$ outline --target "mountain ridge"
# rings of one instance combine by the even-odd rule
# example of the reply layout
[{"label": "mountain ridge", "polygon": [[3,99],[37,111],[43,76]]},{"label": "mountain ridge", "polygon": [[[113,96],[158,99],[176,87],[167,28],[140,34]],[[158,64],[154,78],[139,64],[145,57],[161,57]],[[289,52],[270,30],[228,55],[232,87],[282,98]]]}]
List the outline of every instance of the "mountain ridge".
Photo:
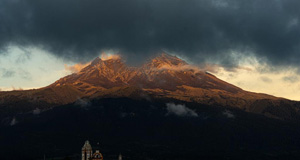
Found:
[{"label": "mountain ridge", "polygon": [[[115,57],[106,59],[102,59],[98,57],[85,67],[78,72],[64,77],[50,85],[39,89],[33,90],[14,92],[0,92],[0,111],[7,108],[12,111],[16,108],[16,104],[24,103],[29,109],[23,108],[27,111],[36,108],[41,108],[41,104],[51,108],[58,105],[73,103],[82,98],[90,99],[108,97],[112,97],[116,98],[121,97],[137,98],[160,99],[168,98],[208,105],[213,105],[237,108],[248,112],[252,112],[265,115],[269,117],[281,119],[298,119],[299,111],[299,104],[298,102],[276,97],[270,95],[245,91],[245,90],[219,79],[213,75],[191,66],[183,60],[177,57],[163,53],[161,55],[152,59],[140,67],[131,67],[126,65],[121,57]],[[22,111],[22,108],[18,107],[18,111]]]},{"label": "mountain ridge", "polygon": [[[92,61],[90,65],[87,66],[77,73],[65,77],[60,79],[50,86],[64,85],[65,84],[76,83],[73,81],[79,81],[88,83],[94,85],[100,85],[101,87],[108,88],[119,86],[128,85],[134,85],[136,86],[143,85],[142,89],[143,88],[155,88],[159,87],[166,88],[170,89],[169,85],[173,87],[172,89],[176,89],[177,86],[184,85],[189,85],[197,87],[207,88],[221,88],[228,91],[235,92],[241,89],[222,80],[218,79],[214,76],[205,73],[201,71],[198,71],[191,67],[184,61],[174,56],[173,56],[164,53],[159,56],[151,60],[145,64],[140,67],[130,67],[125,64],[122,59],[115,59],[101,60],[99,57]],[[221,83],[227,86],[215,86],[216,82]],[[107,83],[115,83],[113,85]],[[106,82],[106,85],[101,83]]]}]

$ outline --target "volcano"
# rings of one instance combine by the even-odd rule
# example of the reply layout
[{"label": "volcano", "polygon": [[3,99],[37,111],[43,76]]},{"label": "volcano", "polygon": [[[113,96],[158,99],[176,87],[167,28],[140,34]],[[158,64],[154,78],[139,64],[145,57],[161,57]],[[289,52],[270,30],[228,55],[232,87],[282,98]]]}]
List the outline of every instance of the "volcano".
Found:
[{"label": "volcano", "polygon": [[210,90],[220,90],[232,93],[237,93],[242,90],[239,88],[223,81],[210,74],[197,70],[189,65],[184,61],[174,56],[163,54],[153,59],[140,67],[129,67],[119,58],[106,60],[104,61],[99,58],[97,58],[91,62],[91,64],[84,68],[79,72],[60,79],[49,87],[65,86],[68,85],[74,86],[82,92],[88,95],[92,95],[96,92],[103,91],[118,87],[131,87],[138,88],[144,91],[150,92],[154,92],[158,90],[165,92],[177,91],[180,87],[189,86],[195,88],[200,88]]},{"label": "volcano", "polygon": [[126,65],[121,57],[116,57],[103,60],[98,57],[85,67],[78,72],[62,78],[47,87],[32,90],[18,91],[0,92],[0,114],[22,113],[30,111],[36,108],[46,109],[61,105],[70,104],[82,99],[120,98],[125,97],[135,99],[146,99],[150,101],[153,99],[173,99],[207,105],[235,108],[240,109],[244,111],[262,114],[266,116],[279,119],[294,120],[299,119],[299,104],[298,102],[272,96],[265,94],[249,92],[219,79],[212,74],[190,65],[182,59],[165,53],[163,53],[139,67],[131,67]]},{"label": "volcano", "polygon": [[29,90],[0,92],[0,153],[3,159],[41,159],[46,156],[55,159],[70,159],[80,159],[82,143],[88,139],[95,142],[101,142],[101,151],[106,159],[116,159],[121,152],[125,159],[138,160],[154,159],[158,160],[173,159],[283,159],[299,159],[300,140],[299,113],[299,102],[284,99],[265,94],[249,92],[219,79],[210,73],[190,65],[177,57],[163,53],[139,67],[128,67],[120,57],[105,59],[96,58],[88,65],[76,73],[66,76],[47,86],[39,89]]}]

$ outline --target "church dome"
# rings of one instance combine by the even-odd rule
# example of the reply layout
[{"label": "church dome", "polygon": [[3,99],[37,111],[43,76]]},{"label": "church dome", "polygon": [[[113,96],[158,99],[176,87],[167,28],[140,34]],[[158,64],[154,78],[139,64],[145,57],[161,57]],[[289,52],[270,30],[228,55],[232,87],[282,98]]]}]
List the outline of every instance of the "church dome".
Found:
[{"label": "church dome", "polygon": [[92,159],[93,160],[103,160],[103,157],[99,150],[95,150],[97,151],[93,154]]}]

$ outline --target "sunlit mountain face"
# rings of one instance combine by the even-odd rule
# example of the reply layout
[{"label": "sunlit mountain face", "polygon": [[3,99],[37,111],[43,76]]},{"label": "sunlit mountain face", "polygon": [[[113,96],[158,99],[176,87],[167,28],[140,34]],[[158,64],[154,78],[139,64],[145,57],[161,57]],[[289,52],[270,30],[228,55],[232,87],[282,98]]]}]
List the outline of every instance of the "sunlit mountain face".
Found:
[{"label": "sunlit mountain face", "polygon": [[145,89],[159,89],[176,90],[178,86],[188,85],[188,86],[200,88],[206,88],[227,90],[229,92],[235,92],[240,89],[234,86],[228,84],[201,71],[194,67],[190,66],[184,61],[174,56],[172,56],[164,53],[159,56],[153,59],[140,67],[128,67],[120,58],[104,60],[97,58],[91,62],[91,64],[79,71],[79,72],[63,78],[59,80],[50,86],[57,86],[71,84],[76,84],[83,83],[76,86],[87,84],[100,87],[107,89],[114,87],[134,86],[139,87]]},{"label": "sunlit mountain face", "polygon": [[[1,97],[1,114],[6,114],[28,112],[36,108],[47,109],[60,105],[74,103],[83,98],[88,100],[106,97],[113,98],[124,97],[136,99],[159,99],[170,98],[189,102],[193,102],[206,105],[216,105],[226,107],[238,108],[247,112],[262,114],[269,117],[281,119],[298,119],[299,114],[297,108],[299,104],[297,102],[264,94],[249,92],[228,83],[219,79],[210,73],[190,65],[184,61],[174,56],[164,53],[150,60],[140,67],[128,67],[119,56],[106,59],[96,58],[78,72],[62,78],[50,85],[39,89],[22,91],[18,91],[2,92]],[[20,103],[25,106],[20,107]]]}]

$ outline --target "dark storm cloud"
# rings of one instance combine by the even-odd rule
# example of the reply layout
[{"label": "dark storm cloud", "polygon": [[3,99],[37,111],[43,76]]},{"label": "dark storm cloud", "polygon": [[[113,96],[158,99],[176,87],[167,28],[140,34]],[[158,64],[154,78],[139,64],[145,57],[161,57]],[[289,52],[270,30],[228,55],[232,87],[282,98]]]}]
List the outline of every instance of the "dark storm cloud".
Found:
[{"label": "dark storm cloud", "polygon": [[180,54],[192,60],[197,63],[212,59],[230,67],[235,65],[240,59],[228,53],[237,52],[247,56],[251,53],[273,65],[297,65],[300,59],[299,53],[300,31],[299,23],[300,9],[300,1],[295,0],[170,0],[88,0],[0,0],[0,41],[1,49],[5,49],[6,45],[37,46],[47,50],[58,56],[71,59],[77,61],[97,56],[102,49],[116,49],[127,56],[130,60],[132,56],[145,57],[162,49]]}]

